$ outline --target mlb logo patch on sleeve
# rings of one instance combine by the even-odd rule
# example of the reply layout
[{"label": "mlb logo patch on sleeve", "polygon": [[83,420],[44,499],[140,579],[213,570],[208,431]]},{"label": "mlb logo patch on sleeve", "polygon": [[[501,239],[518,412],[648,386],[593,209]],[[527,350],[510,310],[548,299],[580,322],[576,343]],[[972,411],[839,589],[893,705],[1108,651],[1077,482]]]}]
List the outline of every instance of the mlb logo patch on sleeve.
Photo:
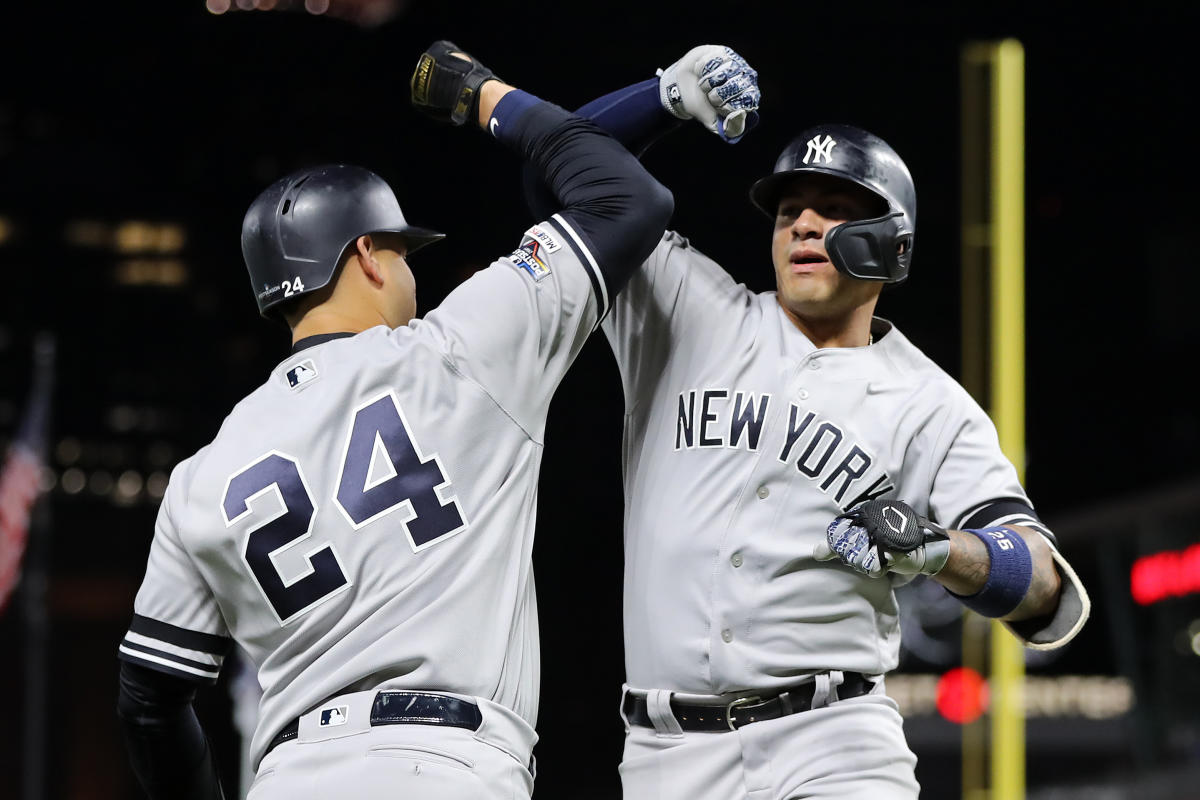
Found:
[{"label": "mlb logo patch on sleeve", "polygon": [[536,281],[540,281],[551,273],[550,268],[543,255],[541,245],[537,240],[528,239],[507,258],[516,266],[528,272]]},{"label": "mlb logo patch on sleeve", "polygon": [[287,379],[291,388],[297,388],[315,379],[318,375],[314,362],[310,359],[301,362],[286,372]]},{"label": "mlb logo patch on sleeve", "polygon": [[545,228],[535,225],[526,231],[525,235],[537,241],[546,252],[551,254],[557,252],[562,246]]}]

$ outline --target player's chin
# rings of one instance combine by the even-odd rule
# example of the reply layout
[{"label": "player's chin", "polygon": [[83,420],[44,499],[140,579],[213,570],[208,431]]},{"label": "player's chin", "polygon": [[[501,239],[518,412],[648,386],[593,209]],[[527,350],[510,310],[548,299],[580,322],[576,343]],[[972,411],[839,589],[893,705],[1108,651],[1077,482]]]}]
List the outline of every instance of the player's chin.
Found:
[{"label": "player's chin", "polygon": [[788,306],[826,303],[835,293],[835,284],[828,276],[810,272],[786,276],[779,281],[778,290]]}]

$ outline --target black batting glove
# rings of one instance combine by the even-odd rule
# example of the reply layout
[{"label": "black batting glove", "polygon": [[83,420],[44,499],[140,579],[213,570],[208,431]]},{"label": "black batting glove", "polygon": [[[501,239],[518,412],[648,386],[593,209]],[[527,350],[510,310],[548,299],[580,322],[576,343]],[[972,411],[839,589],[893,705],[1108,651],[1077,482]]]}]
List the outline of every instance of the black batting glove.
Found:
[{"label": "black batting glove", "polygon": [[876,499],[838,516],[828,526],[825,540],[814,547],[814,558],[822,561],[836,558],[856,571],[878,578],[887,572],[934,575],[946,564],[950,550],[949,536],[944,528],[915,513],[912,508],[902,501]]},{"label": "black batting glove", "polygon": [[431,45],[420,57],[410,81],[411,99],[416,109],[437,120],[459,126],[478,117],[480,88],[487,81],[497,78],[490,70],[448,40],[439,40]]}]

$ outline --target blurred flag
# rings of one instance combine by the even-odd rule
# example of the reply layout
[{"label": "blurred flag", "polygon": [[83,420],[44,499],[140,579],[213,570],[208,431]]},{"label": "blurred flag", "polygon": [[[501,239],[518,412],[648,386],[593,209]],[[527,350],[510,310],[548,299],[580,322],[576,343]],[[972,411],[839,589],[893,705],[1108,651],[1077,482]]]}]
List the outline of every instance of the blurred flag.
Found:
[{"label": "blurred flag", "polygon": [[8,600],[20,577],[21,563],[29,533],[31,511],[41,492],[41,478],[46,460],[48,430],[55,369],[55,347],[53,338],[48,334],[42,334],[35,340],[33,378],[20,428],[10,445],[0,475],[0,613],[4,610]]}]

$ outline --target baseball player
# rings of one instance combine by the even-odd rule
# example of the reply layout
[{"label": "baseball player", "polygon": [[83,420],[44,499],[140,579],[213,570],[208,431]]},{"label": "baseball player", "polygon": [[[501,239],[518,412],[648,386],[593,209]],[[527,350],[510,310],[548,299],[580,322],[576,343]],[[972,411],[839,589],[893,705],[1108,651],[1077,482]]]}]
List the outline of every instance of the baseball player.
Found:
[{"label": "baseball player", "polygon": [[[884,675],[898,665],[899,631],[894,587],[919,575],[929,576],[979,613],[1003,620],[1031,648],[1057,648],[1076,635],[1089,613],[1087,596],[1001,451],[994,426],[970,395],[875,310],[882,286],[905,280],[913,257],[917,195],[901,156],[877,136],[849,125],[824,124],[804,131],[785,148],[772,174],[753,184],[751,200],[773,223],[770,245],[777,290],[751,293],[683,237],[669,231],[614,304],[602,327],[619,365],[625,400],[624,442],[625,536],[624,621],[627,680],[620,708],[628,731],[620,770],[626,800],[784,800],[788,798],[913,798],[919,790],[897,707],[885,694]],[[578,110],[639,151],[688,117],[730,140],[727,121],[757,101],[755,72],[729,49],[703,45],[649,80],[595,101]]]},{"label": "baseball player", "polygon": [[453,125],[477,124],[526,158],[552,188],[557,210],[525,233],[515,250],[475,274],[420,320],[416,316],[414,279],[406,258],[443,235],[408,224],[388,183],[366,169],[347,165],[316,166],[285,176],[261,193],[244,216],[242,247],[261,314],[286,320],[293,333],[293,351],[229,414],[212,442],[176,467],[160,509],[145,575],[120,652],[119,713],[134,770],[151,798],[213,798],[222,796],[208,744],[190,705],[196,685],[214,681],[235,641],[255,663],[263,694],[251,751],[257,774],[249,798],[529,798],[540,671],[531,551],[542,440],[551,393],[626,281],[659,241],[672,210],[672,198],[619,143],[585,120],[503,83],[480,63],[444,40],[422,54],[410,82],[413,105]]}]

